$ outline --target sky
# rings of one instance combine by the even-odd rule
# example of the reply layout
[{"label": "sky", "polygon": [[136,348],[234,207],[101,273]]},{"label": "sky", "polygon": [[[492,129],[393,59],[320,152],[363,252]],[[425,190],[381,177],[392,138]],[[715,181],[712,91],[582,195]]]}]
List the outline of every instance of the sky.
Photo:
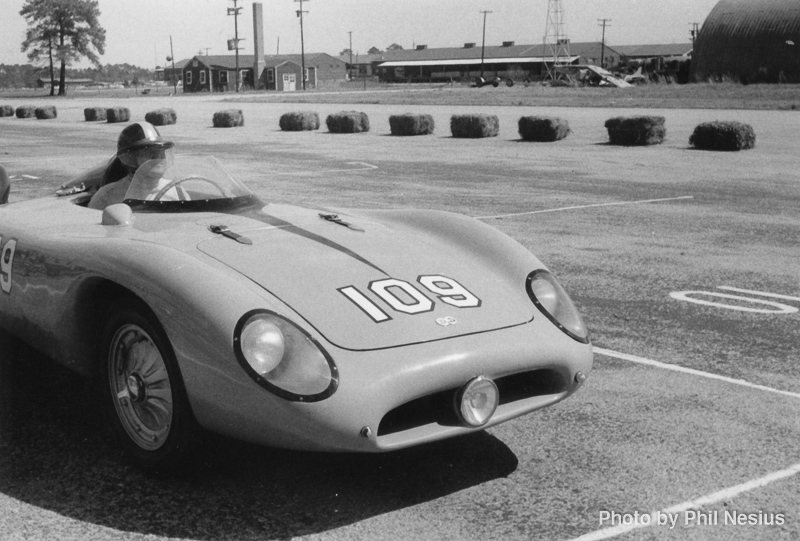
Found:
[{"label": "sky", "polygon": [[[307,53],[324,52],[335,56],[352,44],[353,54],[365,54],[372,46],[383,50],[395,42],[407,50],[423,44],[430,48],[462,46],[466,42],[481,43],[485,11],[491,11],[486,16],[486,45],[501,45],[505,40],[521,44],[542,43],[547,25],[548,0],[303,0],[303,42]],[[105,53],[100,58],[102,64],[130,64],[149,69],[164,65],[170,53],[170,37],[176,60],[190,58],[198,53],[214,55],[233,54],[227,50],[227,40],[234,37],[234,17],[226,15],[234,0],[99,0],[100,24],[106,31]],[[719,0],[562,0],[564,28],[567,37],[575,42],[600,41],[603,33],[598,19],[608,19],[605,35],[607,45],[689,43],[692,23],[702,23]],[[300,20],[296,15],[300,0],[262,0],[266,54],[299,54],[301,49]],[[20,50],[28,23],[19,14],[25,0],[0,0],[0,64],[26,64],[28,59]],[[237,6],[243,8],[238,20],[241,54],[253,54],[252,0],[238,0]],[[83,61],[75,67],[86,67],[91,65]]]}]

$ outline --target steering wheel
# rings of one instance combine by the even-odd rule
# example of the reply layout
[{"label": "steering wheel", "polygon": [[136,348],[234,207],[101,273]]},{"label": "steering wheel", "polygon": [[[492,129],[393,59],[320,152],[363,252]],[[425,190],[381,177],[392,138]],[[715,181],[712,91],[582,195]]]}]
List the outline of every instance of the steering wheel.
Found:
[{"label": "steering wheel", "polygon": [[215,181],[214,181],[209,178],[199,175],[191,175],[183,178],[172,180],[157,193],[153,199],[154,201],[158,201],[171,189],[186,181],[193,180],[198,180],[203,181],[212,185],[218,190],[223,197],[228,197],[226,190]]}]

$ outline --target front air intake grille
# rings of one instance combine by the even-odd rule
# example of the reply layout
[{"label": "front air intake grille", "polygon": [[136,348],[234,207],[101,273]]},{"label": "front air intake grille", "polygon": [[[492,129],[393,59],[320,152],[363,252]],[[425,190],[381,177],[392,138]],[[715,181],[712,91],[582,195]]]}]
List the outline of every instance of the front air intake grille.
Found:
[{"label": "front air intake grille", "polygon": [[511,375],[499,378],[495,380],[500,396],[499,404],[502,405],[533,397],[562,393],[569,389],[568,379],[559,372],[551,369],[540,369]]},{"label": "front air intake grille", "polygon": [[458,389],[452,389],[421,397],[406,403],[388,412],[381,421],[378,430],[378,436],[391,434],[434,423],[444,426],[459,426],[454,406],[455,395]]},{"label": "front air intake grille", "polygon": [[[437,424],[441,426],[458,426],[462,424],[457,415],[455,407],[455,396],[459,389],[451,389],[421,397],[401,405],[388,412],[382,419],[378,428],[378,437],[396,433],[430,424]],[[498,388],[500,396],[499,403],[501,409],[503,405],[534,397],[566,392],[569,388],[568,379],[558,371],[550,369],[540,369],[501,377],[494,380]]]}]

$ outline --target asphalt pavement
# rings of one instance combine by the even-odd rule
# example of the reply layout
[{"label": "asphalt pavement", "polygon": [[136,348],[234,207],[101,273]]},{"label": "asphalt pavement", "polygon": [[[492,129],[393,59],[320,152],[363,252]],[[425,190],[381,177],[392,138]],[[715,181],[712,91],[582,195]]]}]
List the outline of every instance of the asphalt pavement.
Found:
[{"label": "asphalt pavement", "polygon": [[[58,119],[46,121],[0,118],[0,161],[12,177],[11,202],[47,194],[82,170],[112,156],[120,125],[84,122],[83,107],[124,105],[138,121],[151,109],[174,107],[179,123],[161,129],[184,152],[214,154],[266,200],[301,202],[303,206],[443,209],[477,217],[504,231],[533,251],[557,275],[582,312],[597,350],[594,369],[581,392],[559,404],[476,435],[383,455],[291,453],[212,438],[196,476],[169,480],[146,477],[125,462],[97,410],[91,385],[31,352],[23,352],[12,367],[0,361],[0,538],[13,540],[268,539],[479,539],[562,540],[629,539],[787,540],[800,538],[800,254],[800,173],[795,150],[800,117],[791,111],[660,110],[354,105],[225,102],[225,96],[105,99],[90,97],[58,103]],[[286,133],[277,128],[280,114],[305,108],[325,115],[354,107],[370,115],[370,133],[346,135],[316,132]],[[709,119],[749,122],[757,133],[756,149],[731,154],[691,150],[687,142],[694,126]],[[666,117],[667,140],[651,147],[624,148],[608,145],[603,121],[615,115],[645,113]],[[533,114],[566,117],[573,131],[564,141],[548,144],[523,143],[515,130],[518,117]],[[450,115],[476,112],[497,113],[502,128],[497,138],[459,141],[449,136]],[[408,111],[433,114],[437,126],[433,136],[390,137],[388,115]],[[213,112],[234,107],[244,110],[244,128],[212,129]]]}]

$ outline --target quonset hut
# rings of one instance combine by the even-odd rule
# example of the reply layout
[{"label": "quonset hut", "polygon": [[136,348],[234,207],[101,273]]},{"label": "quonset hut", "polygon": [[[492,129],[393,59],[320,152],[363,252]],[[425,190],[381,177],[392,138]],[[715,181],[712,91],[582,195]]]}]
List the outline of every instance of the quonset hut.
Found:
[{"label": "quonset hut", "polygon": [[720,0],[711,11],[704,23],[695,44],[692,61],[692,72],[695,82],[731,77],[744,83],[759,82],[800,82],[800,0]]}]

